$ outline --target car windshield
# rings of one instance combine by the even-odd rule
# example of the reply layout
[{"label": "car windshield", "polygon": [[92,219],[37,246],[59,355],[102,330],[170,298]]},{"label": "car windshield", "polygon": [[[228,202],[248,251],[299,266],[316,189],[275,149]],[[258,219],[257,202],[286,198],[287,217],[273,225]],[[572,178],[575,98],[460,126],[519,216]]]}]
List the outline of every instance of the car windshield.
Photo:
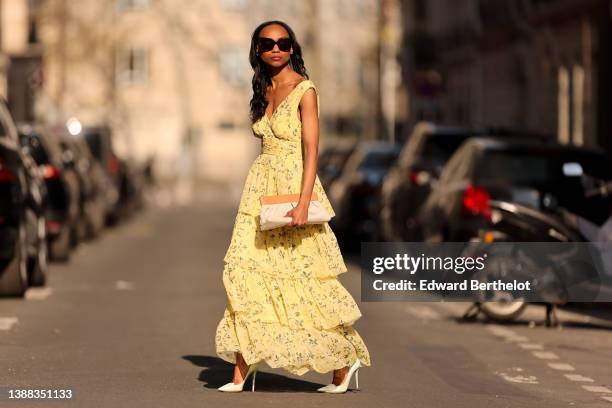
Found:
[{"label": "car windshield", "polygon": [[422,156],[442,163],[445,163],[458,148],[470,135],[466,134],[441,134],[432,134],[427,137],[423,149]]},{"label": "car windshield", "polygon": [[391,150],[387,151],[369,151],[365,156],[363,160],[359,165],[359,169],[387,169],[392,166],[395,161],[396,161],[399,154],[399,150]]},{"label": "car windshield", "polygon": [[85,140],[90,149],[92,154],[95,158],[99,160],[103,160],[103,134],[99,131],[93,130],[85,132]]}]

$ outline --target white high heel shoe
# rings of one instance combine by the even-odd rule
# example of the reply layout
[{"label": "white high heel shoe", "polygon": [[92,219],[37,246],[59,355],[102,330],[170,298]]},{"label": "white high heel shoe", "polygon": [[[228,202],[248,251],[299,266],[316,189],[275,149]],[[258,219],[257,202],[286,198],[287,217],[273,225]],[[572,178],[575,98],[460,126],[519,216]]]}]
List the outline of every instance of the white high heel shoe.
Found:
[{"label": "white high heel shoe", "polygon": [[359,389],[358,378],[358,371],[361,366],[361,362],[358,358],[355,363],[351,366],[343,381],[340,385],[336,385],[332,383],[318,389],[317,391],[329,393],[343,393],[347,391],[353,373],[355,373],[356,385],[356,389]]},{"label": "white high heel shoe", "polygon": [[219,391],[228,392],[241,392],[243,389],[245,383],[251,373],[253,373],[252,386],[252,392],[254,392],[256,375],[258,368],[258,363],[250,366],[249,369],[242,382],[237,384],[233,382],[228,383],[218,388]]}]

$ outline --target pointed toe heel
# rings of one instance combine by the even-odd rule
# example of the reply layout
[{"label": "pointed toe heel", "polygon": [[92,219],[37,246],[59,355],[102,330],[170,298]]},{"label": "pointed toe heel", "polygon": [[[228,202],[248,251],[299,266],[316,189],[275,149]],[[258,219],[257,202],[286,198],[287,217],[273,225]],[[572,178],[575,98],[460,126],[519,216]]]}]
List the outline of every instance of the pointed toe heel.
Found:
[{"label": "pointed toe heel", "polygon": [[255,381],[256,375],[258,368],[258,364],[250,365],[249,369],[242,382],[237,384],[233,382],[228,383],[218,388],[219,391],[226,392],[241,392],[243,389],[245,383],[251,373],[253,373],[252,388],[253,393],[255,389]]},{"label": "pointed toe heel", "polygon": [[349,384],[353,374],[355,374],[356,385],[356,389],[359,389],[358,378],[358,371],[361,366],[361,362],[358,358],[355,363],[351,366],[342,383],[338,385],[330,384],[326,386],[319,389],[323,392],[330,393],[344,393],[348,390]]}]

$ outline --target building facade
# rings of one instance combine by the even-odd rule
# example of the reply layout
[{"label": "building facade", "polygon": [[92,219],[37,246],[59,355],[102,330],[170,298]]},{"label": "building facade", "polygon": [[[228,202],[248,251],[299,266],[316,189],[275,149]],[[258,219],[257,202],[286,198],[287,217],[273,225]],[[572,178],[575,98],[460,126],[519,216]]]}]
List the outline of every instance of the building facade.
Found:
[{"label": "building facade", "polygon": [[320,90],[322,121],[322,145],[327,136],[343,135],[374,138],[378,113],[372,101],[378,95],[378,0],[318,0],[281,2],[265,0],[200,0],[189,2],[178,2],[171,0],[86,0],[75,2],[64,0],[46,0],[37,20],[43,49],[45,83],[37,105],[38,117],[51,121],[76,117],[84,126],[108,123],[113,127],[119,152],[142,160],[154,155],[160,175],[172,179],[189,173],[199,178],[234,183],[242,181],[250,163],[259,150],[260,140],[253,137],[248,118],[252,71],[247,59],[252,31],[262,20],[283,19],[293,28],[304,49],[304,57],[309,74]]},{"label": "building facade", "polygon": [[[522,128],[554,134],[561,142],[606,147],[607,133],[602,122],[603,109],[610,106],[605,97],[609,92],[609,72],[601,69],[609,58],[609,27],[609,0],[469,0],[458,2],[446,0],[405,0],[403,4],[406,30],[403,51],[403,75],[410,91],[409,117],[412,122],[424,119],[460,124],[490,125]],[[601,16],[608,6],[607,20]]]}]

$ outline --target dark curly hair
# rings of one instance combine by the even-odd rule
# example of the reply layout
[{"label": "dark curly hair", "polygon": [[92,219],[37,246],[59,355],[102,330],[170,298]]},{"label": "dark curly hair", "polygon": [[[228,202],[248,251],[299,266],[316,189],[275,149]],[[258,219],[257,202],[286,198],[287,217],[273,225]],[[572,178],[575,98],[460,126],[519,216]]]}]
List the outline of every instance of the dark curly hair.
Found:
[{"label": "dark curly hair", "polygon": [[257,43],[260,33],[266,26],[274,24],[282,26],[287,32],[292,42],[293,52],[290,58],[290,64],[293,70],[303,76],[304,78],[309,79],[302,57],[302,53],[301,48],[292,29],[284,22],[276,20],[271,20],[261,24],[253,31],[249,56],[249,61],[254,71],[252,82],[253,95],[250,104],[250,118],[253,124],[264,116],[268,103],[265,97],[267,87],[272,84],[266,65],[257,54]]}]

